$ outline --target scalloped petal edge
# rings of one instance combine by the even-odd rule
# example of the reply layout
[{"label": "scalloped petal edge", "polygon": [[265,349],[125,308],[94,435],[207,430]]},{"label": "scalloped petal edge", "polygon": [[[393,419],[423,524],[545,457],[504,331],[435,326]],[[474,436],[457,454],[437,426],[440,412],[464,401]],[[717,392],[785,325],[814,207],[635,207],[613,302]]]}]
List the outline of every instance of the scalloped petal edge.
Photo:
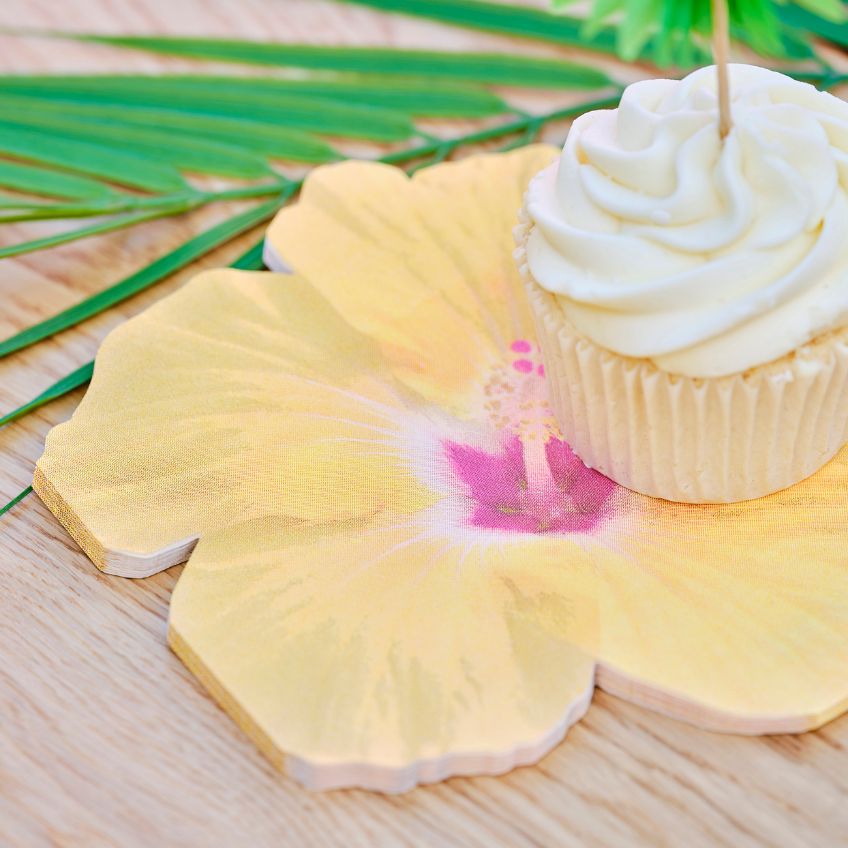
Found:
[{"label": "scalloped petal edge", "polygon": [[141,553],[107,548],[85,524],[43,473],[40,467],[36,466],[32,483],[35,492],[47,507],[58,519],[69,534],[98,569],[107,574],[135,579],[146,578],[188,560],[199,539],[197,535],[176,541],[159,550],[148,553]]},{"label": "scalloped petal edge", "polygon": [[420,785],[440,782],[452,777],[502,775],[518,767],[535,764],[554,749],[565,738],[567,731],[585,715],[592,701],[595,686],[593,673],[584,692],[566,706],[562,717],[553,728],[535,740],[520,742],[510,749],[493,752],[473,751],[448,753],[440,757],[424,758],[399,766],[353,761],[319,761],[280,751],[265,732],[228,692],[169,622],[168,635],[169,646],[212,697],[275,766],[309,790],[320,791],[357,788],[389,794],[402,794]]}]

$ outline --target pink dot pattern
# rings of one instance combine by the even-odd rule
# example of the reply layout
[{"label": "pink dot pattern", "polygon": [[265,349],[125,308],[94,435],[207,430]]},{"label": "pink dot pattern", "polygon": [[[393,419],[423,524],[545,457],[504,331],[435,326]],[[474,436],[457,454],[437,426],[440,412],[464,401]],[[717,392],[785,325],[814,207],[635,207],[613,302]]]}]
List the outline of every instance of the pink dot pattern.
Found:
[{"label": "pink dot pattern", "polygon": [[511,365],[514,370],[522,374],[529,374],[534,371],[540,376],[544,376],[544,367],[542,363],[538,361],[540,352],[537,345],[525,339],[516,339],[509,345],[509,350],[516,354],[524,354],[512,360]]}]

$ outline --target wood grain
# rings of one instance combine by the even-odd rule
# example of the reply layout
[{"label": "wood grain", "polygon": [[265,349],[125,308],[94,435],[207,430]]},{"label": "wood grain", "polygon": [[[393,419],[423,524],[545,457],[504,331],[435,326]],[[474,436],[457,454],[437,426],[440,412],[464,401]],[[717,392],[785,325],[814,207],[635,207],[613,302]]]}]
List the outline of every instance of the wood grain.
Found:
[{"label": "wood grain", "polygon": [[[545,845],[836,846],[848,843],[848,716],[803,737],[738,738],[702,732],[598,693],[587,716],[541,764],[500,778],[455,779],[396,798],[353,791],[311,795],[275,771],[169,651],[165,641],[167,604],[180,568],[137,582],[98,573],[36,498],[29,498],[0,522],[0,843],[4,846],[201,846]],[[0,11],[0,26],[63,27],[89,31],[293,38],[318,43],[380,44],[451,48],[510,49],[554,55],[554,50],[321,0],[241,0],[148,0],[132,3],[104,0],[5,0]],[[0,264],[0,336],[5,336],[108,284],[233,210],[217,207],[184,218],[160,222]],[[184,282],[197,269],[227,262],[257,237],[252,233],[133,301],[53,340],[0,362],[0,410],[11,409],[90,357],[111,328]],[[190,70],[199,64],[125,52],[105,47],[0,36],[0,67],[3,71]],[[27,485],[48,428],[69,416],[79,392],[0,431],[0,503]],[[572,94],[525,97],[527,106],[565,103]],[[14,238],[43,231],[20,226]],[[561,126],[548,136],[561,141]]]}]

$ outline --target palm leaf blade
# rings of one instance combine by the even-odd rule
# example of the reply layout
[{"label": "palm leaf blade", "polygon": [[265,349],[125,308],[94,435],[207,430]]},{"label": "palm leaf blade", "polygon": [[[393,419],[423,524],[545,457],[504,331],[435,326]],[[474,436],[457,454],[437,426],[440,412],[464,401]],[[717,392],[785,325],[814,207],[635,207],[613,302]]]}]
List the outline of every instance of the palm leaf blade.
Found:
[{"label": "palm leaf blade", "polygon": [[0,185],[18,191],[68,200],[103,199],[113,196],[113,190],[103,183],[77,175],[65,172],[7,160],[0,160]]},{"label": "palm leaf blade", "polygon": [[[281,197],[254,207],[210,228],[136,272],[93,296],[0,342],[0,359],[58,333],[111,307],[131,297],[271,217],[283,202]],[[245,257],[255,261],[255,246],[249,254],[237,261],[245,261]]]},{"label": "palm leaf blade", "polygon": [[7,425],[40,407],[80,387],[90,381],[93,373],[94,362],[92,361],[81,366],[56,382],[34,398],[11,412],[0,417],[0,427]]},{"label": "palm leaf blade", "polygon": [[33,488],[31,484],[2,507],[0,507],[0,518],[21,502],[33,492]]},{"label": "palm leaf blade", "polygon": [[[190,75],[166,75],[146,76],[115,75],[31,76],[15,75],[0,79],[0,91],[34,97],[68,99],[85,95],[86,102],[122,102],[133,99],[153,105],[168,105],[168,96],[175,92],[191,95],[199,102],[250,104],[256,110],[278,106],[281,98],[306,98],[311,101],[327,99],[337,102],[377,107],[423,116],[462,117],[486,116],[504,111],[505,105],[500,98],[483,88],[433,80],[422,81],[412,78],[359,77],[349,78],[295,79],[268,77],[230,77]],[[528,78],[538,72],[526,71]]]},{"label": "palm leaf blade", "polygon": [[[205,38],[79,35],[68,33],[69,37],[117,46],[203,59],[298,68],[337,73],[439,79],[452,81],[525,86],[592,88],[609,84],[609,79],[598,69],[572,62],[508,54],[351,47],[332,47]],[[556,19],[547,15],[548,24],[556,25]],[[575,26],[569,22],[568,32]]]},{"label": "palm leaf blade", "polygon": [[[12,120],[0,120],[0,133],[7,125],[35,129],[46,137],[75,138],[85,141],[107,143],[125,151],[132,151],[148,160],[167,164],[182,170],[240,178],[253,179],[269,176],[272,172],[265,161],[237,146],[207,139],[202,136],[163,131],[155,127],[126,124],[114,121],[82,120],[78,117],[56,115],[32,109],[16,114]],[[4,100],[0,97],[0,109]]]},{"label": "palm leaf blade", "polygon": [[794,4],[777,6],[777,13],[782,22],[787,26],[808,32],[844,47],[848,47],[848,23],[830,20]]},{"label": "palm leaf blade", "polygon": [[116,231],[159,218],[174,215],[191,208],[192,203],[187,200],[181,200],[151,210],[129,213],[74,229],[53,234],[0,248],[0,259],[8,258],[54,247],[71,242]]},{"label": "palm leaf blade", "polygon": [[359,5],[363,5],[384,12],[394,12],[434,19],[444,23],[518,36],[528,37],[570,46],[588,47],[611,52],[615,51],[616,44],[614,31],[603,29],[586,39],[583,29],[584,22],[580,19],[561,15],[553,15],[543,9],[474,0],[344,0]]},{"label": "palm leaf blade", "polygon": [[140,156],[124,153],[107,146],[71,139],[59,139],[46,136],[35,130],[7,125],[0,134],[0,152],[13,157],[55,166],[72,171],[79,172],[131,187],[153,192],[166,192],[186,189],[186,183],[175,168],[165,165],[153,163]]},{"label": "palm leaf blade", "polygon": [[407,115],[374,107],[313,100],[300,97],[289,98],[275,109],[267,108],[258,113],[248,105],[236,102],[220,105],[199,102],[196,97],[174,92],[167,105],[149,106],[143,103],[129,102],[92,102],[83,95],[70,95],[56,99],[35,98],[5,92],[0,97],[7,108],[57,113],[130,123],[149,128],[180,130],[202,134],[211,131],[231,132],[237,139],[260,132],[285,139],[287,132],[301,133],[307,131],[380,141],[404,141],[414,135],[416,129]]}]

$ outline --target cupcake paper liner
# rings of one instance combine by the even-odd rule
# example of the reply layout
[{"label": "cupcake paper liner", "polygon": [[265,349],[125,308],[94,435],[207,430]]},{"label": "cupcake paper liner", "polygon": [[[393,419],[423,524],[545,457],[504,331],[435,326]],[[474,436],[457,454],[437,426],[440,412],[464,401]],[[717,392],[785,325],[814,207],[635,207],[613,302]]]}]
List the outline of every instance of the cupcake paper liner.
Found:
[{"label": "cupcake paper liner", "polygon": [[534,279],[526,260],[526,245],[533,225],[524,209],[516,234],[516,260],[528,293],[545,362],[550,402],[565,439],[587,466],[595,468],[622,485],[647,495],[691,503],[726,503],[757,498],[785,488],[813,474],[837,452],[848,436],[848,327],[828,333],[776,361],[741,373],[719,378],[692,378],[663,371],[649,360],[624,357],[599,346],[581,334],[569,322],[556,296],[543,289]]}]

